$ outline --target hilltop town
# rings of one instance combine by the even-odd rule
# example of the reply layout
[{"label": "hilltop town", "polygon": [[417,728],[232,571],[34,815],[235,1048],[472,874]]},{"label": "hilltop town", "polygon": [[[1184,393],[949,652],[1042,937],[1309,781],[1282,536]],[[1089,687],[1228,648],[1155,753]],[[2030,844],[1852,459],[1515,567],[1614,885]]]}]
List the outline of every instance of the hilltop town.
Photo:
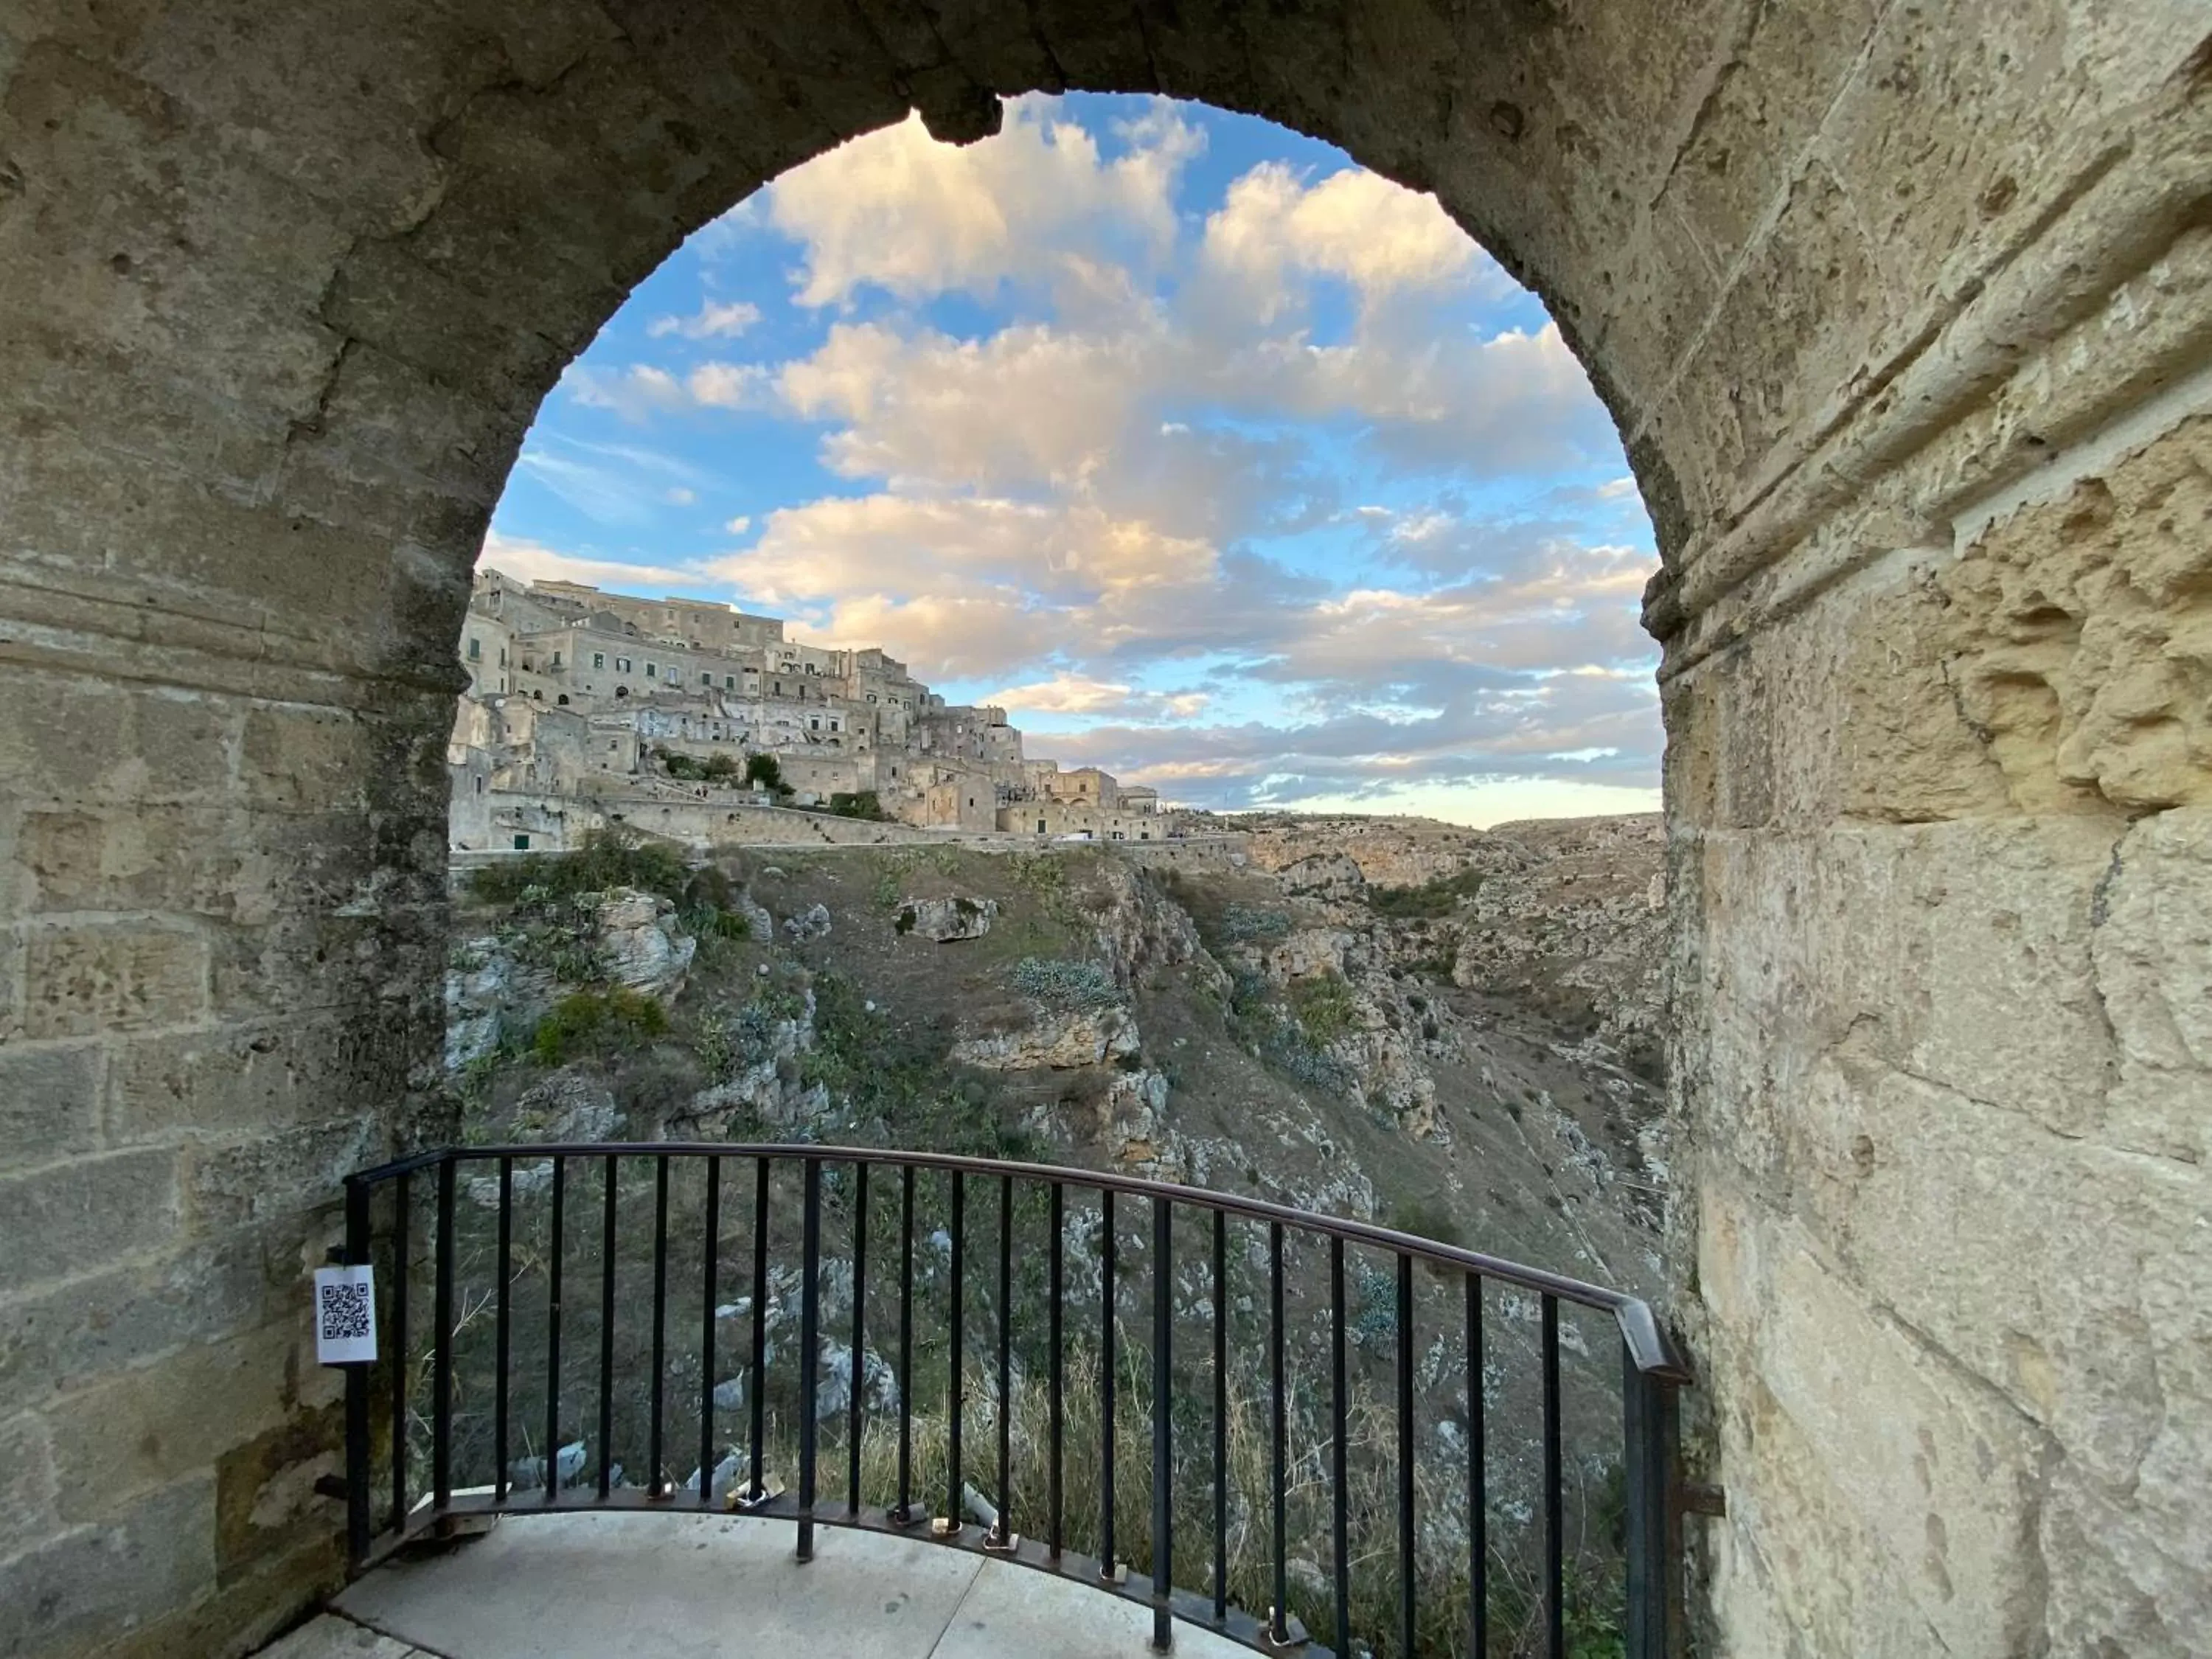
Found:
[{"label": "hilltop town", "polygon": [[1101,841],[1157,841],[1180,835],[1178,816],[1162,813],[1155,790],[1121,784],[1107,771],[1024,757],[1022,734],[1000,707],[951,705],[881,649],[821,647],[787,638],[783,621],[719,604],[674,598],[647,599],[567,581],[525,582],[489,568],[477,574],[459,647],[468,680],[448,746],[453,850],[563,850],[591,830],[617,823],[701,843],[830,838],[836,820],[924,831]]}]

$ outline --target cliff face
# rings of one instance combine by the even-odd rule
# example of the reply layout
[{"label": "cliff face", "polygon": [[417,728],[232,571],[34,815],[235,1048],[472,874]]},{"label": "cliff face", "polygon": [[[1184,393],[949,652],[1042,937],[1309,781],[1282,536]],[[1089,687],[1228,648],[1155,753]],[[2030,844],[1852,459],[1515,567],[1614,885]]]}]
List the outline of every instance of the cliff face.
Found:
[{"label": "cliff face", "polygon": [[[1362,1216],[1632,1288],[1650,1287],[1664,1169],[1657,1073],[1662,844],[1656,817],[1528,823],[1483,833],[1417,819],[1249,818],[1249,855],[1212,868],[1157,874],[1097,847],[1012,852],[860,848],[732,856],[658,896],[633,891],[464,907],[467,943],[453,969],[453,1063],[476,1116],[504,1123],[520,1100],[580,1074],[611,1094],[621,1134],[855,1135],[921,1146],[1024,1150],[1064,1161],[1128,1168]],[[665,1030],[601,1036],[569,1048],[531,1037],[554,1008],[594,984],[645,992],[666,1010]]]}]

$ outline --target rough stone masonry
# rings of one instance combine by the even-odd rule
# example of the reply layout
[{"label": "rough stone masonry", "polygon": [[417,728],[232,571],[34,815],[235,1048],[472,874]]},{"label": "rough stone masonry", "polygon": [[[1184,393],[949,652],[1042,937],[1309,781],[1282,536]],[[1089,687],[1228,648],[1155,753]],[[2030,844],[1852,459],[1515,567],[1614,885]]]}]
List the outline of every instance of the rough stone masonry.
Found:
[{"label": "rough stone masonry", "polygon": [[1647,618],[1665,645],[1676,1110],[1689,1158],[1670,1308],[1700,1369],[1688,1455],[1729,1512],[1689,1522],[1691,1615],[1709,1654],[2172,1656],[2212,1651],[2212,22],[2199,0],[855,0],[836,7],[738,0],[0,1],[0,1655],[236,1653],[334,1583],[333,1389],[305,1352],[304,1273],[332,1237],[338,1174],[413,1139],[440,1047],[445,738],[471,562],[527,420],[562,365],[680,237],[782,169],[916,106],[943,137],[988,131],[996,96],[1042,87],[1164,92],[1271,116],[1441,200],[1550,304],[1620,422],[1664,553]]}]

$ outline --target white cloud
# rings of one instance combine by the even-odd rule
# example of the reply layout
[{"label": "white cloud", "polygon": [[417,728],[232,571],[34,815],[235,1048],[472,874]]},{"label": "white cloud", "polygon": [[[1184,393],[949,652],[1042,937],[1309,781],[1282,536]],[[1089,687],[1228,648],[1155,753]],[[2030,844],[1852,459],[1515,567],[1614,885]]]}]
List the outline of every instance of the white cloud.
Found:
[{"label": "white cloud", "polygon": [[1042,325],[1013,325],[981,341],[961,341],[927,330],[907,334],[872,324],[836,326],[814,356],[784,365],[777,386],[787,404],[804,418],[843,422],[824,442],[825,459],[841,474],[995,489],[1040,483],[1073,487],[1106,466],[1165,360],[1142,336],[1073,334]]},{"label": "white cloud", "polygon": [[758,307],[748,301],[716,302],[710,300],[704,302],[699,312],[687,318],[666,314],[655,319],[647,327],[648,337],[658,338],[674,335],[695,340],[738,336],[759,321],[762,313]]},{"label": "white cloud", "polygon": [[1163,106],[1152,120],[1126,128],[1130,151],[1109,161],[1082,126],[1057,118],[1053,100],[1024,99],[1009,105],[1004,129],[994,139],[964,148],[931,140],[918,117],[854,140],[779,179],[764,192],[767,222],[802,245],[803,264],[795,276],[797,301],[808,307],[842,303],[868,285],[909,301],[957,291],[988,299],[1004,283],[1044,283],[1066,296],[1111,301],[1123,290],[1119,271],[1129,255],[1159,258],[1176,238],[1173,186],[1182,166],[1203,144],[1197,131]]},{"label": "white cloud", "polygon": [[1045,681],[1012,686],[988,694],[981,701],[1018,713],[1092,716],[1152,720],[1199,716],[1212,700],[1210,693],[1194,691],[1161,694],[1138,690],[1131,685],[1061,671]]},{"label": "white cloud", "polygon": [[585,441],[552,432],[534,431],[516,461],[516,473],[542,484],[586,516],[605,525],[638,528],[651,523],[673,489],[690,489],[705,482],[703,476],[688,463],[645,446]]},{"label": "white cloud", "polygon": [[613,369],[581,365],[570,368],[562,383],[579,404],[608,410],[635,423],[644,423],[655,416],[689,412],[700,408],[742,409],[757,404],[768,383],[768,370],[757,364],[735,364],[719,361],[702,364],[681,376],[656,364],[637,363]]},{"label": "white cloud", "polygon": [[665,496],[666,501],[673,505],[686,506],[696,504],[697,498],[696,492],[687,487],[676,487],[667,490]]},{"label": "white cloud", "polygon": [[509,536],[495,529],[487,533],[478,561],[479,568],[495,569],[526,582],[555,580],[591,584],[618,591],[630,591],[642,585],[669,586],[697,585],[701,576],[697,571],[561,551],[536,540]]},{"label": "white cloud", "polygon": [[1342,280],[1353,289],[1364,310],[1413,292],[1458,289],[1480,282],[1494,292],[1510,288],[1510,280],[1447,215],[1432,195],[1416,193],[1360,167],[1346,167],[1308,185],[1285,163],[1267,161],[1231,183],[1222,206],[1206,220],[1201,259],[1213,280],[1233,286],[1243,305],[1258,322],[1270,321],[1298,301],[1293,277],[1314,274]]},{"label": "white cloud", "polygon": [[726,520],[723,527],[726,532],[732,535],[743,535],[750,528],[752,522],[751,516],[740,514]]},{"label": "white cloud", "polygon": [[605,408],[632,422],[642,422],[653,415],[684,410],[693,401],[683,381],[669,371],[655,365],[640,363],[612,370],[580,364],[572,367],[564,376],[562,384],[579,404],[589,407]]}]

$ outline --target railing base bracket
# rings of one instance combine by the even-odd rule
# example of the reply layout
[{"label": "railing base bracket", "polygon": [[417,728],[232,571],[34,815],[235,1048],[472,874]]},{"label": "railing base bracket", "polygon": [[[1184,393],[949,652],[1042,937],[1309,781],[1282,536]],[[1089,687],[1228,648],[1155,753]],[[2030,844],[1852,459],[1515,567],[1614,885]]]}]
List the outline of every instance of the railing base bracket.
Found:
[{"label": "railing base bracket", "polygon": [[1310,1640],[1310,1633],[1300,1620],[1292,1616],[1287,1622],[1285,1635],[1279,1638],[1273,1633],[1275,1611],[1271,1607],[1268,1611],[1261,1632],[1261,1640],[1269,1651],[1286,1652],[1304,1647]]},{"label": "railing base bracket", "polygon": [[941,1540],[955,1539],[961,1535],[963,1529],[962,1522],[954,1517],[939,1516],[932,1518],[930,1523],[930,1533],[933,1537]]},{"label": "railing base bracket", "polygon": [[1012,1555],[1018,1553],[1021,1541],[1020,1534],[1013,1533],[1000,1533],[994,1529],[986,1534],[981,1547],[988,1553]]}]

